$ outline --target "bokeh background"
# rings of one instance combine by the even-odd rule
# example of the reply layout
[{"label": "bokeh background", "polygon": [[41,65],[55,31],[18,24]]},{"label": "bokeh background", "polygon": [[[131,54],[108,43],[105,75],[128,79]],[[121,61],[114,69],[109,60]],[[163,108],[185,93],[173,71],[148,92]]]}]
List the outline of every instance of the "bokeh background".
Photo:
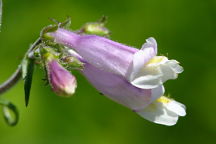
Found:
[{"label": "bokeh background", "polygon": [[32,92],[29,107],[25,108],[24,101],[23,83],[21,80],[18,85],[2,96],[9,99],[18,106],[21,117],[18,125],[14,127],[10,127],[6,125],[2,117],[0,117],[0,144],[93,144],[180,144],[184,143],[209,144],[216,142],[216,0],[4,0],[2,32],[0,34],[0,83],[7,79],[13,72],[21,61],[22,57],[29,46],[39,35],[40,29],[51,23],[48,19],[50,17],[60,20],[64,20],[66,16],[72,16],[72,29],[77,29],[85,23],[98,20],[103,14],[109,17],[107,26],[112,32],[112,39],[139,48],[144,43],[145,39],[151,36],[156,37],[159,47],[159,53],[180,61],[185,70],[176,81],[166,81],[166,93],[187,106],[187,116],[179,119],[177,125],[170,127],[154,124],[143,119],[128,109],[114,102],[99,94],[79,73],[75,73],[78,80],[78,88],[76,94],[70,98],[61,98],[52,93],[49,86],[45,86],[43,81],[44,75],[43,70],[37,67],[33,80]]}]

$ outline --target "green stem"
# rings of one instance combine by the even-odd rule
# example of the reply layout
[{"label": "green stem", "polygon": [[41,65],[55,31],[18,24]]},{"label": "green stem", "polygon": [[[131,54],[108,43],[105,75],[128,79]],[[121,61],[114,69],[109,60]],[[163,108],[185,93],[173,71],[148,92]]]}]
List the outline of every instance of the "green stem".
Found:
[{"label": "green stem", "polygon": [[2,84],[0,86],[0,94],[1,94],[7,91],[8,90],[18,82],[22,75],[21,69],[21,65],[19,65],[17,69],[11,76],[11,77]]},{"label": "green stem", "polygon": [[[22,75],[22,68],[21,63],[16,70],[11,76],[10,78],[0,85],[0,95],[4,93],[11,88],[21,79]],[[41,39],[39,37],[31,46],[28,50],[26,54],[24,55],[26,56],[39,44],[41,43]]]}]

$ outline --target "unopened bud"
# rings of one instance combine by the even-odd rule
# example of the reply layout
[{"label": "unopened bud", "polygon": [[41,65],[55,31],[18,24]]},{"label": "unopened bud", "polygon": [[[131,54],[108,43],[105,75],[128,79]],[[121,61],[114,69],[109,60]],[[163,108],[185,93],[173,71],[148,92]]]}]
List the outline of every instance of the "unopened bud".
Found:
[{"label": "unopened bud", "polygon": [[46,66],[47,68],[48,75],[48,79],[53,91],[58,95],[61,96],[65,96],[67,97],[73,95],[77,86],[76,78],[68,71],[59,64],[57,60],[53,59],[53,60],[47,62]]},{"label": "unopened bud", "polygon": [[48,79],[53,91],[58,95],[67,97],[73,95],[77,86],[76,78],[67,70],[62,66],[60,65],[58,61],[58,57],[55,53],[52,48],[48,47],[44,47],[40,49],[40,52],[44,61],[46,68]]},{"label": "unopened bud", "polygon": [[92,34],[102,36],[109,36],[110,32],[105,26],[105,24],[107,17],[103,16],[98,22],[93,22],[85,24],[81,29],[82,32],[88,34]]}]

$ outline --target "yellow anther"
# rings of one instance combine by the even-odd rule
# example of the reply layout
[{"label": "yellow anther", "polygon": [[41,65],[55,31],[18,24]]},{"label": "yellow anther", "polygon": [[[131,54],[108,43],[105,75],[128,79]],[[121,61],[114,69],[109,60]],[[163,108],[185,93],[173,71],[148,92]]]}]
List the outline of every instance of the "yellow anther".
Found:
[{"label": "yellow anther", "polygon": [[151,58],[147,64],[153,64],[158,63],[164,60],[166,57],[162,56],[156,56],[152,58],[152,60]]},{"label": "yellow anther", "polygon": [[164,96],[161,96],[161,97],[156,100],[156,101],[162,103],[166,103],[164,104],[171,102],[172,100]]}]

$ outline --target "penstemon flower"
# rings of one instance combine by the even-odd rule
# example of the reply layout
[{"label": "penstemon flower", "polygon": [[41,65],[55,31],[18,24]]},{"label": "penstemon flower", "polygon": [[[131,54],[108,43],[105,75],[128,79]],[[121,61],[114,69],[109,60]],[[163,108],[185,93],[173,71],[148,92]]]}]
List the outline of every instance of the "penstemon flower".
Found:
[{"label": "penstemon flower", "polygon": [[157,52],[157,44],[154,38],[149,38],[145,44],[144,44],[140,50],[115,42],[103,37],[92,35],[79,35],[69,31],[63,29],[59,29],[55,32],[50,34],[55,38],[55,42],[60,43],[73,49],[80,55],[90,64],[102,70],[110,72],[122,76],[133,85],[139,88],[149,89],[154,88],[160,85],[164,82],[168,80],[177,78],[177,74],[182,72],[183,68],[180,66],[176,60],[169,60],[164,56],[156,56]]},{"label": "penstemon flower", "polygon": [[183,71],[183,69],[176,60],[169,60],[164,56],[156,56],[157,52],[157,44],[154,38],[149,38],[140,50],[113,41],[100,36],[90,35],[81,35],[59,28],[57,31],[47,34],[53,37],[55,42],[62,44],[73,49],[71,54],[85,63],[84,66],[83,73],[94,86],[105,95],[117,102],[131,109],[148,120],[157,123],[167,125],[174,125],[177,121],[179,116],[183,116],[186,114],[184,105],[163,96],[164,92],[163,83],[168,80],[177,78],[177,75]]}]

